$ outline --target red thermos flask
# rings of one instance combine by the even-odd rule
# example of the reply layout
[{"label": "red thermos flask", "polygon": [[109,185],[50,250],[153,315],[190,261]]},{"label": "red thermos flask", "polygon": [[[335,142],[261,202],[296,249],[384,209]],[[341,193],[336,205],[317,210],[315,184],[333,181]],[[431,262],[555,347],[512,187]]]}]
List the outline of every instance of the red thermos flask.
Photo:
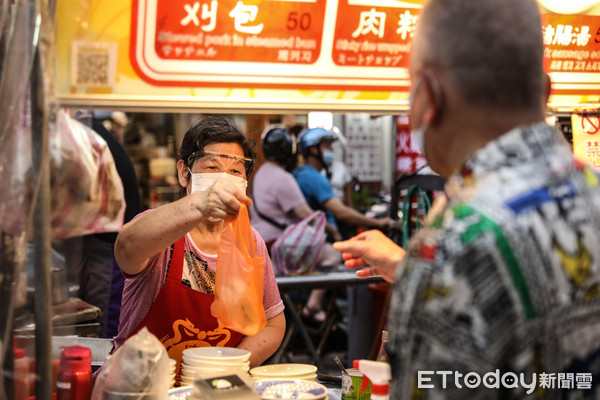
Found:
[{"label": "red thermos flask", "polygon": [[91,364],[91,350],[87,347],[75,345],[63,348],[61,354],[60,365],[57,380],[57,400],[89,400],[91,396],[92,381]]}]

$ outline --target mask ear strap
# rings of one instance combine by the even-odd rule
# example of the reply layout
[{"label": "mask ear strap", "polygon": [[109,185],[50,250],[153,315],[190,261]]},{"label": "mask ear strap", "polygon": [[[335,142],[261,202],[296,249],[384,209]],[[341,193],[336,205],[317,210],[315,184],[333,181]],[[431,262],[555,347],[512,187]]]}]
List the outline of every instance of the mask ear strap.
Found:
[{"label": "mask ear strap", "polygon": [[434,105],[437,109],[441,107],[442,101],[443,99],[441,87],[437,78],[428,70],[425,68],[422,72],[423,76],[423,79],[427,80],[430,91],[429,91],[433,97]]},{"label": "mask ear strap", "polygon": [[322,152],[319,148],[319,157],[325,171],[327,179],[330,180],[332,175],[332,174],[329,169],[329,167],[325,161],[324,162],[324,157]]},{"label": "mask ear strap", "polygon": [[328,180],[331,179],[331,172],[330,172],[328,167],[324,160],[323,153],[320,146],[321,144],[320,142],[319,145],[315,147],[317,147],[318,154],[316,155],[313,154],[321,163],[328,179]]},{"label": "mask ear strap", "polygon": [[[424,67],[419,72],[419,79],[415,86],[415,90],[419,85],[423,85],[424,87],[427,104],[425,108],[423,109],[421,119],[426,125],[430,125],[435,120],[439,118],[441,106],[443,101],[442,91],[438,80],[431,72],[428,68]],[[429,103],[433,100],[433,104]]]},{"label": "mask ear strap", "polygon": [[190,195],[191,182],[191,178],[192,174],[190,167],[189,166],[187,167],[188,173],[186,177],[186,185],[185,190],[187,195]]}]

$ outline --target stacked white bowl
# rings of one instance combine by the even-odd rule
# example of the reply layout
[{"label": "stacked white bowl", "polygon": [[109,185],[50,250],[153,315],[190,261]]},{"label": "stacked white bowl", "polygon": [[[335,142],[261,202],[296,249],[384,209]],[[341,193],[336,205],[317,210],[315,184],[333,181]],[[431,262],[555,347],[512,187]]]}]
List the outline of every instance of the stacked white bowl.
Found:
[{"label": "stacked white bowl", "polygon": [[294,379],[315,381],[317,368],[316,366],[308,364],[292,363],[286,364],[277,364],[265,365],[253,368],[250,371],[251,376],[256,380],[271,379]]},{"label": "stacked white bowl", "polygon": [[185,386],[192,385],[195,378],[205,375],[215,376],[214,373],[223,372],[223,376],[229,372],[242,372],[247,373],[249,370],[249,358],[251,353],[247,350],[229,347],[199,347],[197,348],[190,348],[183,351],[182,355],[183,361],[182,365],[181,386]]},{"label": "stacked white bowl", "polygon": [[169,358],[169,374],[170,384],[170,388],[173,388],[175,383],[175,374],[176,364],[176,360],[172,359]]}]

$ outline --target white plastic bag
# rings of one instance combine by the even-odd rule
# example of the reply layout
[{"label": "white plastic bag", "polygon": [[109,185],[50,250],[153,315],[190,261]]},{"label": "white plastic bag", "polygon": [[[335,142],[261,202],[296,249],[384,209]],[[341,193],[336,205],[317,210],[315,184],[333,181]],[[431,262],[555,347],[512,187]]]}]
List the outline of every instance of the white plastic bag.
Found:
[{"label": "white plastic bag", "polygon": [[169,357],[164,346],[145,326],[136,334],[132,336],[107,359],[98,374],[93,390],[91,400],[102,400],[106,399],[119,400],[167,400],[170,383]]},{"label": "white plastic bag", "polygon": [[315,211],[295,224],[287,227],[281,235],[276,239],[271,248],[271,257],[276,275],[283,276],[293,274],[303,274],[311,271],[317,263],[322,251],[326,238],[325,230],[326,216],[323,211]]},{"label": "white plastic bag", "polygon": [[123,185],[117,171],[113,157],[105,140],[90,128],[70,117],[66,111],[62,110],[58,112],[55,131],[51,131],[49,137],[49,147],[51,158],[51,218],[52,238],[56,239],[98,233],[120,231],[123,223],[125,205]]}]

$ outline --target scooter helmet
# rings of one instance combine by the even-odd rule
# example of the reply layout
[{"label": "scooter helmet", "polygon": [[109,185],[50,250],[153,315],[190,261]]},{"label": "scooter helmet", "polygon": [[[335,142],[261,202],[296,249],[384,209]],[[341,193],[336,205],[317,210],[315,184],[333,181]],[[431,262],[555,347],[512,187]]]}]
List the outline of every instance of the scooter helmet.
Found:
[{"label": "scooter helmet", "polygon": [[261,140],[263,153],[266,159],[275,161],[281,163],[283,163],[295,154],[295,144],[294,140],[286,128],[282,126],[268,127],[263,134]]},{"label": "scooter helmet", "polygon": [[307,129],[302,132],[299,137],[298,140],[299,149],[303,157],[307,158],[308,154],[308,150],[310,147],[317,146],[324,141],[328,141],[332,142],[338,140],[337,136],[330,131],[322,128],[310,128],[312,129]]}]

